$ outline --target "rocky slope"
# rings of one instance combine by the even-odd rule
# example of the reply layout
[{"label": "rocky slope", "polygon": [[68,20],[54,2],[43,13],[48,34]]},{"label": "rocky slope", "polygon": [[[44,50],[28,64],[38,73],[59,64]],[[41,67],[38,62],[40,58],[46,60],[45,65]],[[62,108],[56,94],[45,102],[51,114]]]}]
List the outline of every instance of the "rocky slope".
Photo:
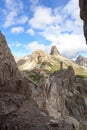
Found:
[{"label": "rocky slope", "polygon": [[[43,121],[39,123],[40,122],[33,119],[35,118],[40,116],[39,112],[42,111],[37,107],[38,106],[33,103],[34,102],[32,99],[32,101],[30,100],[32,93],[32,88],[36,87],[34,83],[29,80],[27,76],[23,75],[18,69],[17,65],[6,42],[5,38],[0,31],[0,129],[3,130],[13,130],[11,129],[18,130],[23,130],[27,129],[28,130],[30,128],[31,130],[34,129],[42,130],[41,129],[37,127],[39,127],[39,125],[41,125],[47,122]],[[35,108],[36,105],[36,109],[37,112],[35,113],[33,108]],[[33,127],[33,120],[34,120],[35,123]],[[27,124],[27,117],[29,122]],[[26,102],[26,101],[28,101],[27,105]],[[44,118],[42,115],[42,119]],[[29,102],[31,101],[31,103]],[[26,112],[26,116],[25,114]],[[49,119],[48,117],[47,119]],[[45,118],[44,120],[46,120]],[[31,111],[31,114],[30,113]],[[30,117],[31,116],[31,119]]]},{"label": "rocky slope", "polygon": [[76,63],[87,68],[87,58],[83,57],[84,56],[79,56],[78,58],[77,56]]},{"label": "rocky slope", "polygon": [[87,126],[85,126],[87,122],[87,108],[86,103],[84,99],[85,98],[84,93],[84,92],[80,83],[76,77],[75,76],[73,68],[70,66],[69,65],[68,69],[65,69],[58,71],[55,72],[47,78],[42,82],[39,84],[38,91],[37,90],[36,94],[34,90],[33,97],[36,101],[40,108],[45,108],[51,117],[53,117],[57,120],[62,118],[69,123],[71,122],[75,127],[75,129],[80,129],[80,124],[83,124],[87,129]]},{"label": "rocky slope", "polygon": [[13,56],[12,55],[10,50],[6,42],[5,38],[0,31],[0,93],[7,92],[16,93],[21,94],[25,96],[25,94],[28,98],[30,95],[29,96],[30,92],[30,86],[32,86],[32,84],[30,84],[27,77],[23,75],[22,74],[18,69],[18,68]]}]

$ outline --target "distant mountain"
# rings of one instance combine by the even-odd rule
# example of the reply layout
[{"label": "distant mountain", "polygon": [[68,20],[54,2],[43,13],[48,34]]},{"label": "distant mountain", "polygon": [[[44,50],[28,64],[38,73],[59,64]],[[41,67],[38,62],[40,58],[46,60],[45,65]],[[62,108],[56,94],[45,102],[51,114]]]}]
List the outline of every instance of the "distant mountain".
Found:
[{"label": "distant mountain", "polygon": [[[87,69],[75,63],[61,55],[55,46],[54,45],[51,49],[51,53],[49,54],[41,50],[37,50],[35,51],[30,55],[28,55],[18,60],[17,62],[19,69],[25,72],[29,75],[29,77],[36,81],[37,81],[41,78],[48,76],[48,75],[53,73],[55,71],[62,69],[68,68],[68,66],[72,66],[74,69],[76,75],[80,75],[85,76],[87,75]],[[41,77],[38,77],[39,76]]]},{"label": "distant mountain", "polygon": [[51,50],[50,55],[55,55],[56,56],[60,54],[56,46],[52,46]]},{"label": "distant mountain", "polygon": [[84,56],[79,55],[76,60],[76,63],[82,66],[87,67],[87,58],[83,57]]}]

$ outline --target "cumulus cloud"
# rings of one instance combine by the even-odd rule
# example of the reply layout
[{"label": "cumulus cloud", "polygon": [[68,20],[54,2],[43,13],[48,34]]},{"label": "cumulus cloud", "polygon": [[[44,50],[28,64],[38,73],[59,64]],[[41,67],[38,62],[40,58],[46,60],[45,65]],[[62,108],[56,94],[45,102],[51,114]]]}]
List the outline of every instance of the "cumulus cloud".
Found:
[{"label": "cumulus cloud", "polygon": [[18,33],[16,34],[24,32],[24,28],[22,27],[13,27],[11,30],[12,33]]},{"label": "cumulus cloud", "polygon": [[35,33],[33,29],[31,28],[27,30],[27,33],[33,36],[35,35]]},{"label": "cumulus cloud", "polygon": [[5,18],[4,28],[5,27],[6,28],[13,25],[19,24],[23,24],[28,21],[28,17],[25,15],[24,14],[23,9],[24,11],[24,6],[21,0],[16,0],[18,1],[14,0],[4,0],[5,4],[4,14]]},{"label": "cumulus cloud", "polygon": [[[74,0],[70,0],[64,7],[59,7],[54,9],[45,7],[43,6],[37,6],[37,8],[36,8],[33,16],[29,21],[30,26],[34,29],[36,29],[40,30],[40,33],[38,33],[51,43],[50,46],[52,45],[56,45],[61,53],[62,54],[67,57],[69,58],[73,58],[74,57],[79,53],[83,53],[87,52],[87,47],[85,43],[85,40],[83,34],[82,21],[80,20],[79,13],[79,5],[78,1]],[[40,48],[40,45],[39,46]]]},{"label": "cumulus cloud", "polygon": [[[58,7],[54,8],[48,7],[41,5],[40,4],[39,0],[29,0],[29,1],[31,4],[32,17],[28,18],[24,13],[24,6],[22,1],[21,0],[17,0],[17,3],[16,0],[4,0],[6,9],[5,12],[6,19],[4,25],[4,27],[7,27],[18,24],[23,24],[29,21],[29,25],[28,23],[29,28],[26,32],[30,35],[34,37],[36,33],[42,37],[43,37],[43,40],[48,40],[46,41],[50,42],[50,46],[49,45],[47,46],[43,44],[41,44],[37,41],[32,42],[28,44],[27,44],[26,48],[31,51],[33,51],[36,49],[41,49],[46,51],[49,50],[49,49],[51,45],[56,45],[61,53],[62,54],[67,57],[70,58],[74,57],[79,53],[83,53],[87,52],[87,47],[85,43],[85,38],[84,40],[83,32],[82,21],[80,20],[79,13],[79,6],[78,0],[69,0],[65,6],[63,7]],[[15,27],[11,29],[12,34],[13,33],[20,33],[24,31],[23,27],[19,28]]]},{"label": "cumulus cloud", "polygon": [[32,28],[39,29],[43,29],[49,25],[59,23],[57,22],[61,21],[61,16],[59,15],[54,15],[52,9],[47,7],[42,6],[38,6],[35,11],[34,14],[33,19],[32,17],[29,21],[29,25],[30,24]]},{"label": "cumulus cloud", "polygon": [[9,27],[11,25],[15,24],[14,18],[18,15],[17,14],[16,12],[10,12],[6,17],[6,22],[4,23],[4,27]]},{"label": "cumulus cloud", "polygon": [[19,0],[18,1],[14,0],[4,0],[6,8],[10,11],[14,11],[13,10],[15,11],[16,8],[16,12],[22,11],[23,9],[23,3]]},{"label": "cumulus cloud", "polygon": [[48,51],[50,47],[49,45],[45,45],[41,43],[41,44],[37,41],[33,41],[35,42],[32,42],[28,44],[25,46],[28,50],[32,52],[33,51],[40,49],[41,50]]},{"label": "cumulus cloud", "polygon": [[57,38],[57,42],[52,42],[51,45],[56,45],[59,50],[61,53],[63,55],[69,58],[77,57],[75,56],[79,53],[86,53],[87,51],[87,45],[85,44],[85,40],[83,36],[83,35],[69,34],[61,34],[63,35],[60,34]]}]

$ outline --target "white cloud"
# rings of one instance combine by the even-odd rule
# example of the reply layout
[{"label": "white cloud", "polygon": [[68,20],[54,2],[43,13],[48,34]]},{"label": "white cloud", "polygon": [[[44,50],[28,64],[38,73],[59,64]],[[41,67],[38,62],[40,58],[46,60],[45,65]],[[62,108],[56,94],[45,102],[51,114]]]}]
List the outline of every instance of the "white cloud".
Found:
[{"label": "white cloud", "polygon": [[16,47],[20,47],[22,45],[20,43],[16,43]]},{"label": "white cloud", "polygon": [[8,43],[8,44],[10,48],[21,47],[22,45],[22,44],[16,41],[17,42],[12,43]]},{"label": "white cloud", "polygon": [[56,45],[61,53],[62,54],[67,57],[70,58],[74,57],[77,55],[75,54],[87,52],[87,45],[85,44],[85,40],[83,34],[78,34],[70,33],[70,34],[66,32],[62,33],[61,30],[62,29],[58,26],[50,26],[49,28],[45,29],[46,30],[42,32],[41,35],[42,35],[46,38],[45,39],[51,42],[51,46],[54,45]]},{"label": "white cloud", "polygon": [[12,33],[18,33],[16,34],[24,32],[24,28],[22,27],[13,27],[11,30]]},{"label": "white cloud", "polygon": [[[82,21],[80,19],[79,14],[79,10],[78,1],[74,0],[70,0],[64,8],[58,8],[54,9],[55,15],[51,13],[54,11],[51,10],[49,14],[49,15],[53,17],[50,18],[53,18],[55,16],[59,16],[63,19],[59,19],[59,21],[53,22],[55,21],[50,22],[49,26],[46,26],[46,29],[45,26],[47,23],[46,24],[42,18],[41,24],[40,24],[42,29],[43,29],[41,33],[40,31],[40,35],[41,35],[47,40],[51,42],[51,45],[56,45],[61,53],[62,54],[67,57],[70,58],[74,57],[79,53],[83,53],[87,52],[87,47],[85,43],[85,38],[84,40],[83,32]],[[34,19],[35,20],[37,25],[33,24],[32,25],[33,27],[37,27],[38,23],[39,25],[39,20],[36,21],[35,16],[32,21],[32,23]]]},{"label": "white cloud", "polygon": [[59,23],[57,22],[61,21],[61,16],[59,15],[54,16],[56,15],[54,15],[51,8],[44,7],[42,6],[38,6],[35,11],[34,14],[33,19],[32,17],[29,21],[29,25],[30,24],[32,28],[41,29],[43,29],[49,25]]},{"label": "white cloud", "polygon": [[27,33],[33,36],[35,35],[35,33],[33,29],[31,28],[27,30]]},{"label": "white cloud", "polygon": [[26,45],[26,48],[30,51],[32,52],[33,51],[40,49],[41,50],[48,51],[50,46],[48,45],[41,44],[37,41],[33,41],[35,42],[32,42]]},{"label": "white cloud", "polygon": [[11,12],[7,15],[6,20],[5,24],[4,22],[4,27],[9,27],[11,25],[15,24],[14,18],[18,15],[17,14],[16,12]]},{"label": "white cloud", "polygon": [[56,43],[54,42],[53,41],[51,45],[56,45],[61,53],[62,54],[67,57],[70,58],[77,57],[75,56],[79,53],[83,53],[87,52],[87,45],[86,45],[84,40],[85,40],[83,36],[83,35],[69,34],[65,34],[61,35],[61,33],[57,38],[57,42]]},{"label": "white cloud", "polygon": [[6,7],[9,11],[13,11],[13,10],[17,12],[24,10],[23,9],[23,2],[22,4],[21,0],[16,0],[18,1],[14,0],[4,0]]},{"label": "white cloud", "polygon": [[24,11],[24,6],[21,0],[16,0],[18,1],[14,0],[4,0],[5,4],[5,9],[4,10],[5,14],[4,12],[5,19],[4,26],[6,28],[13,25],[19,24],[23,24],[27,22],[28,20],[28,18],[25,14],[24,16],[24,12],[23,9]]},{"label": "white cloud", "polygon": [[[47,45],[41,44],[40,45],[38,41],[34,41],[34,42],[28,44],[26,48],[27,48],[31,51],[33,51],[36,49],[49,50],[49,49],[51,45],[57,45],[58,48],[61,53],[62,54],[69,58],[75,57],[77,53],[83,53],[87,52],[87,47],[85,43],[85,38],[84,40],[83,32],[82,21],[80,20],[79,13],[79,5],[78,0],[69,0],[65,6],[63,7],[54,8],[54,9],[43,6],[40,6],[39,0],[29,0],[31,3],[31,8],[33,12],[33,18],[32,16],[29,20],[29,28],[26,32],[33,36],[37,33],[36,32],[50,42],[50,46],[46,46]],[[6,16],[6,21],[4,25],[6,27],[17,24],[23,24],[28,21],[28,17],[23,13],[23,7],[24,9],[23,3],[19,0],[16,2],[15,1],[17,0],[5,0],[6,2],[6,7],[7,11]],[[18,29],[14,30],[13,28],[13,32],[18,32],[19,33]],[[20,11],[23,14],[21,15],[20,16]],[[19,1],[20,3],[21,4],[16,3]]]},{"label": "white cloud", "polygon": [[25,24],[28,20],[29,18],[25,15],[23,15],[21,16],[14,21],[18,24]]}]

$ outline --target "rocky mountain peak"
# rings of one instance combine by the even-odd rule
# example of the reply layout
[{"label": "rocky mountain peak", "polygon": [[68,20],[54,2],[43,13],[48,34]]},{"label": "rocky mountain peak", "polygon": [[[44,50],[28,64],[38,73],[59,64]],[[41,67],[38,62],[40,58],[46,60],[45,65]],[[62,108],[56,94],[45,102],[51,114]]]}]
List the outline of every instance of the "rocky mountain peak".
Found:
[{"label": "rocky mountain peak", "polygon": [[87,67],[87,58],[83,57],[84,56],[79,55],[76,60],[76,63],[82,66]]},{"label": "rocky mountain peak", "polygon": [[56,46],[52,46],[51,50],[50,55],[56,55],[60,54]]},{"label": "rocky mountain peak", "polygon": [[31,56],[31,60],[34,60],[36,62],[44,62],[47,58],[48,54],[41,50],[37,50],[33,52]]}]

